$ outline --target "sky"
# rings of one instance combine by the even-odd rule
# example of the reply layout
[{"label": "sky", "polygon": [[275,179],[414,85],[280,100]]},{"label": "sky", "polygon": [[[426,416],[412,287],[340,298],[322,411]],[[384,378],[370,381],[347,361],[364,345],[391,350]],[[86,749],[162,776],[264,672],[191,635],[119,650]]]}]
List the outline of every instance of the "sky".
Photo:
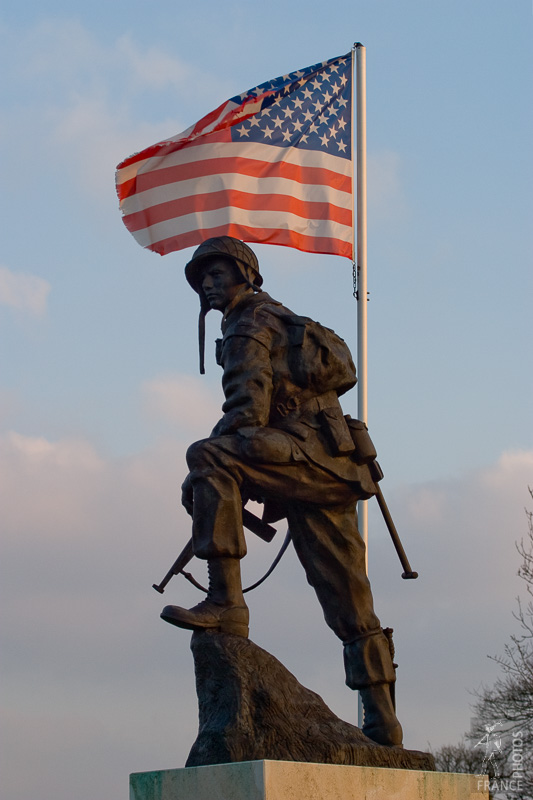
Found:
[{"label": "sky", "polygon": [[[356,40],[367,49],[369,426],[385,476],[382,488],[418,580],[406,582],[374,500],[370,502],[369,571],[381,623],[395,629],[398,710],[408,748],[421,749],[457,742],[469,726],[475,689],[494,681],[498,670],[491,660],[517,626],[512,614],[519,591],[517,542],[527,531],[524,511],[533,481],[531,333],[532,7],[529,0],[365,1],[296,4],[250,0],[140,3],[20,0],[0,8],[0,155],[0,319],[1,735],[1,800],[89,800],[126,795],[129,772],[182,767],[197,733],[197,709],[189,635],[158,619],[164,603],[191,605],[201,599],[196,590],[176,578],[162,597],[153,591],[190,535],[190,525],[179,499],[187,444],[208,434],[221,412],[220,372],[213,354],[220,316],[207,316],[207,375],[198,376],[196,335],[198,302],[182,274],[192,249],[160,257],[139,247],[121,222],[114,186],[114,168],[125,157],[186,128],[228,98],[258,83],[349,51]],[[340,716],[356,723],[356,697],[344,684],[341,644],[325,626],[320,608],[291,549],[269,581],[250,595],[251,639],[280,660]],[[335,328],[356,352],[356,308],[349,260],[263,245],[255,248],[268,292],[294,310]],[[266,570],[283,538],[283,524],[272,545],[250,540],[243,578],[250,585]],[[344,401],[345,412],[358,415],[355,390]]]}]

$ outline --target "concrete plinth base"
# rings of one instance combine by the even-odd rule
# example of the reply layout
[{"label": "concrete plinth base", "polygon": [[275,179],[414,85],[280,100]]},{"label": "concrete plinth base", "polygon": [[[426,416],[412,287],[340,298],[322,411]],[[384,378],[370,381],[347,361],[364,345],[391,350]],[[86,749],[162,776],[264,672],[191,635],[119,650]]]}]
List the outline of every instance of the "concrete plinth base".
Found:
[{"label": "concrete plinth base", "polygon": [[469,775],[410,770],[264,760],[140,773],[130,775],[130,800],[488,800],[488,792],[482,790],[484,779]]}]

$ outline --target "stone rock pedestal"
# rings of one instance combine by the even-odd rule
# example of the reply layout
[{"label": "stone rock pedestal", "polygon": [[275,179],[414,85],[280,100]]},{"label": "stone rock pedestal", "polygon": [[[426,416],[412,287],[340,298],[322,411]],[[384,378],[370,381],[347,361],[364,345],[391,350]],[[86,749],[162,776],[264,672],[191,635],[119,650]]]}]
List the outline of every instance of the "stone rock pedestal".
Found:
[{"label": "stone rock pedestal", "polygon": [[131,774],[130,779],[130,800],[488,800],[488,792],[482,790],[485,781],[477,776],[413,770],[262,760]]},{"label": "stone rock pedestal", "polygon": [[397,747],[381,746],[367,738],[358,727],[338,718],[317,694],[303,686],[276,658],[246,638],[212,631],[193,633],[191,644],[195,662],[196,685],[199,704],[199,731],[186,763],[186,768],[240,762],[281,762],[318,763],[429,771],[435,768],[433,755]]}]

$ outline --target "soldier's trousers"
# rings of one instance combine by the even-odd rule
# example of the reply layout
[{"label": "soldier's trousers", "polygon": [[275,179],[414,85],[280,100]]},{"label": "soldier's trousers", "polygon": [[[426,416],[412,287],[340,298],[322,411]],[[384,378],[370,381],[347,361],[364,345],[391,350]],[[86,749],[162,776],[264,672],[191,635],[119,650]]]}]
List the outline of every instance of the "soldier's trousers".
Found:
[{"label": "soldier's trousers", "polygon": [[202,440],[190,446],[187,457],[193,491],[193,547],[196,556],[203,559],[226,557],[242,558],[247,552],[242,523],[242,497],[261,497],[283,503],[296,552],[322,607],[326,622],[343,642],[347,684],[355,689],[396,680],[389,645],[374,611],[371,591],[365,568],[365,546],[357,528],[356,497],[351,486],[300,455],[295,462],[290,452],[291,438],[279,431],[276,461],[262,461],[260,454],[250,458],[250,443],[238,434]]}]

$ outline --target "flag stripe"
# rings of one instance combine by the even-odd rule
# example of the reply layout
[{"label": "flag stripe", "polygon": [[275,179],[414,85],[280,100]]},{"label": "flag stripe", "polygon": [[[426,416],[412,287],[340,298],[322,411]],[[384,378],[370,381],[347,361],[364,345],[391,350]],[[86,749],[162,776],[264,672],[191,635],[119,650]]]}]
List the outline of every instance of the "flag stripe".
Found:
[{"label": "flag stripe", "polygon": [[124,218],[124,222],[129,231],[133,233],[147,226],[184,216],[192,211],[200,212],[227,207],[251,210],[279,211],[283,213],[289,213],[306,219],[322,219],[327,218],[348,226],[352,224],[352,210],[336,207],[327,202],[303,201],[290,195],[249,193],[238,190],[223,189],[217,192],[213,191],[203,193],[199,193],[153,206],[128,215]]},{"label": "flag stripe", "polygon": [[[218,149],[212,149],[214,145],[225,145],[219,152],[230,158],[241,157],[263,161],[285,161],[302,166],[317,166],[316,152],[291,147],[279,148],[264,143],[244,141],[233,142],[229,131],[220,131],[195,140],[161,158],[146,158],[132,165],[125,161],[126,166],[118,165],[116,179],[118,185],[146,171],[156,171],[170,167],[210,158],[217,157]],[[347,176],[351,176],[351,162],[347,159],[340,159],[335,155],[323,152],[318,162],[327,169]]]},{"label": "flag stripe", "polygon": [[310,235],[305,235],[292,230],[266,229],[252,227],[231,221],[212,228],[200,228],[177,235],[173,235],[153,245],[147,245],[147,248],[162,255],[197,245],[208,238],[224,235],[228,235],[252,243],[270,243],[294,248],[306,252],[338,255],[352,258],[352,242],[329,237],[317,237]]},{"label": "flag stripe", "polygon": [[237,173],[225,174],[223,178],[217,173],[192,180],[187,180],[146,191],[127,198],[122,205],[126,225],[131,230],[129,220],[136,214],[168,203],[186,198],[190,201],[191,197],[225,190],[229,191],[240,191],[251,194],[288,196],[303,201],[331,204],[333,208],[352,209],[352,195],[343,191],[333,190],[328,186],[306,184],[282,178],[273,178],[263,177],[259,179]]},{"label": "flag stripe", "polygon": [[316,166],[300,167],[287,161],[275,162],[268,162],[239,157],[214,157],[140,174],[121,185],[121,198],[127,198],[132,194],[139,195],[143,192],[185,180],[193,180],[208,175],[216,174],[220,175],[238,173],[258,178],[267,177],[279,177],[305,184],[327,185],[345,192],[351,193],[351,178],[341,174]]},{"label": "flag stripe", "polygon": [[[251,210],[225,207],[219,209],[203,211],[199,210],[180,217],[179,231],[185,233],[196,229],[215,228],[234,220],[238,224],[253,228],[272,230],[290,229],[302,235],[317,238],[325,238],[343,241],[351,241],[351,227],[328,219],[305,219],[289,213],[284,214],[282,219],[276,211],[260,210]],[[171,219],[150,225],[134,233],[136,239],[142,246],[147,247],[157,244],[171,237],[176,230],[175,220]]]}]

